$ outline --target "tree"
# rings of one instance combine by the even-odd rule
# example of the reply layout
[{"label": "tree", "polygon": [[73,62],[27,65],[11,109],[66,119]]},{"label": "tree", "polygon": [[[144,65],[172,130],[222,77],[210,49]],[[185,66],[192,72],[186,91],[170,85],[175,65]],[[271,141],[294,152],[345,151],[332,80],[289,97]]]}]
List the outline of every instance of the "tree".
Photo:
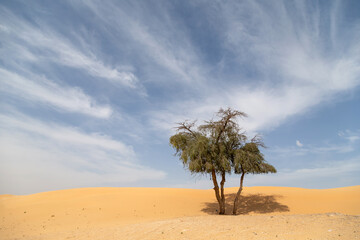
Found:
[{"label": "tree", "polygon": [[[210,120],[199,126],[195,129],[195,122],[182,122],[178,124],[177,130],[177,134],[170,137],[170,143],[176,151],[176,154],[192,174],[210,174],[214,187],[215,195],[219,205],[219,214],[225,214],[225,201],[224,186],[226,179],[226,173],[231,173],[232,167],[232,159],[234,156],[234,150],[241,146],[241,141],[245,140],[245,135],[240,132],[235,119],[239,117],[246,117],[245,113],[229,109],[226,110],[220,109],[217,114],[220,119],[217,121]],[[220,188],[220,192],[217,179],[217,175],[221,175]]]},{"label": "tree", "polygon": [[[247,138],[244,132],[242,132],[236,121],[238,117],[247,117],[245,113],[228,108],[227,110],[220,109],[217,114],[220,120],[214,121],[215,120],[206,121],[205,124],[196,127],[195,122],[190,122],[186,121],[178,124],[177,133],[170,137],[170,144],[176,150],[176,154],[180,159],[188,170],[193,174],[209,174],[213,182],[215,194],[217,200],[219,204],[219,214],[225,214],[225,200],[224,187],[226,179],[226,174],[233,172],[236,174],[241,174],[240,182],[240,186],[234,202],[233,214],[236,214],[239,199],[243,186],[244,175],[248,173],[256,174],[261,173],[276,172],[275,168],[265,161],[258,147],[264,145],[259,137],[254,137],[250,142],[246,142]],[[220,187],[217,180],[217,176],[221,176]]]},{"label": "tree", "polygon": [[240,186],[237,193],[234,201],[233,210],[233,214],[236,215],[239,202],[239,198],[241,193],[243,189],[243,182],[245,174],[257,174],[276,173],[275,167],[269,164],[265,161],[262,153],[260,152],[259,147],[265,147],[263,143],[259,137],[255,136],[250,142],[246,143],[240,148],[235,151],[235,156],[232,163],[233,168],[235,174],[241,174],[240,181]]}]

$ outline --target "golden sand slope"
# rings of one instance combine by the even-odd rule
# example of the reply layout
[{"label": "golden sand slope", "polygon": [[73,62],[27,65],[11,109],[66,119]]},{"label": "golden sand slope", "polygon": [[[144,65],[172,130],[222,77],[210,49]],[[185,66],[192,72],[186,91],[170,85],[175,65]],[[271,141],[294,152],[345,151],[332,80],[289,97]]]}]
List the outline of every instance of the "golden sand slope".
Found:
[{"label": "golden sand slope", "polygon": [[[359,216],[347,216],[343,214],[360,215],[360,186],[322,190],[276,187],[250,187],[244,189],[238,216],[216,216],[217,205],[213,190],[175,189],[155,188],[97,188],[75,189],[56,191],[23,196],[0,195],[0,239],[133,239],[207,239],[211,236],[215,239],[236,239],[240,236],[250,239],[261,239],[266,236],[266,239],[302,239],[306,236],[317,236],[328,239],[336,238],[353,239],[359,235],[360,221]],[[237,188],[227,188],[226,192],[229,212]],[[328,214],[333,211],[340,214]]]}]

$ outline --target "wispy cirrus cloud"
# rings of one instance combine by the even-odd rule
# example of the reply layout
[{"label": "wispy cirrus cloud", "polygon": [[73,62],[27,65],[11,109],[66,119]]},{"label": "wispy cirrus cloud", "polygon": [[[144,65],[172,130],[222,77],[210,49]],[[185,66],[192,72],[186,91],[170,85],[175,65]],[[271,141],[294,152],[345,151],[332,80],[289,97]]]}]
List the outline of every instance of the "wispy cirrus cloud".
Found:
[{"label": "wispy cirrus cloud", "polygon": [[106,29],[109,28],[112,30],[110,34],[114,36],[121,36],[129,40],[127,43],[134,50],[133,54],[144,63],[142,66],[148,74],[153,73],[147,77],[152,82],[191,84],[198,89],[200,83],[206,80],[206,71],[205,67],[206,63],[202,61],[197,53],[198,51],[192,44],[185,26],[181,22],[176,20],[168,10],[172,3],[150,3],[156,10],[156,14],[146,7],[148,3],[140,4],[135,2],[127,3],[121,3],[114,1],[109,1],[105,3],[100,3],[96,1],[83,1],[82,4],[73,4],[78,7],[87,9],[91,11],[95,14],[98,20],[97,24]]},{"label": "wispy cirrus cloud", "polygon": [[99,118],[109,118],[113,111],[110,106],[102,106],[96,103],[93,98],[83,93],[82,89],[61,86],[43,77],[28,73],[27,77],[22,76],[4,69],[0,68],[0,81],[2,86],[0,92],[13,95],[20,99],[37,103],[40,103],[46,106],[49,106],[57,110],[80,113]]},{"label": "wispy cirrus cloud", "polygon": [[[303,115],[318,107],[351,98],[351,94],[359,90],[360,80],[360,45],[357,41],[360,37],[360,23],[350,15],[343,18],[347,2],[338,1],[329,3],[296,1],[278,1],[269,3],[265,1],[228,1],[224,2],[188,1],[156,2],[114,1],[99,2],[90,0],[53,2],[46,5],[40,2],[18,3],[17,8],[4,2],[0,8],[0,51],[1,85],[0,90],[6,106],[14,104],[14,108],[27,113],[31,118],[5,113],[4,122],[13,123],[2,128],[10,142],[2,141],[7,159],[15,159],[13,166],[10,160],[3,168],[23,176],[39,175],[38,182],[53,177],[47,171],[31,167],[29,172],[17,170],[15,164],[26,164],[18,159],[33,155],[41,160],[30,159],[31,164],[43,165],[50,170],[61,169],[60,173],[70,172],[66,179],[74,179],[74,186],[79,186],[90,179],[99,182],[127,178],[142,181],[136,174],[159,180],[163,175],[158,171],[138,165],[128,171],[134,174],[115,175],[112,171],[127,172],[126,156],[120,156],[115,149],[123,149],[116,142],[121,138],[132,143],[141,157],[159,159],[152,161],[154,166],[165,170],[174,169],[168,158],[168,136],[177,122],[188,119],[209,120],[220,107],[231,107],[245,112],[250,116],[238,123],[250,133],[263,132],[267,134],[293,118],[303,119]],[[274,156],[297,154],[322,157],[329,153],[342,157],[356,154],[357,135],[343,131],[342,135],[346,141],[310,145],[309,140],[301,136],[302,148],[286,149],[283,145]],[[319,163],[322,159],[306,158],[300,168],[304,169],[321,168],[314,165],[312,161]],[[71,186],[70,180],[64,185],[57,174],[52,186]],[[13,177],[14,185],[25,186],[25,180]],[[85,114],[80,123],[76,114],[60,114],[64,112]],[[67,125],[44,123],[49,118]],[[44,106],[48,106],[59,111],[55,115]],[[34,127],[22,125],[21,121],[32,122]],[[118,159],[121,166],[116,165],[107,159]],[[294,168],[298,167],[290,164],[291,172],[300,175]],[[111,169],[100,165],[102,158]],[[99,133],[89,135],[85,130]],[[103,174],[93,171],[97,167]],[[45,159],[55,159],[51,163]]]},{"label": "wispy cirrus cloud", "polygon": [[[84,49],[80,44],[74,45],[74,41],[72,42],[60,34],[52,30],[44,22],[38,21],[32,24],[17,16],[11,12],[4,8],[0,8],[1,18],[0,16],[1,24],[0,33],[2,37],[3,45],[5,46],[2,50],[3,54],[7,55],[10,61],[18,60],[23,61],[46,61],[50,60],[54,63],[81,70],[86,73],[126,87],[133,88],[139,87],[143,89],[134,73],[130,71],[121,70],[125,66],[111,66],[105,63],[100,59],[96,55],[92,49],[93,46],[86,44]],[[77,38],[82,38],[75,33],[72,33]],[[83,44],[87,41],[81,41]]]},{"label": "wispy cirrus cloud", "polygon": [[[360,44],[354,40],[360,37],[359,24],[355,23],[345,29],[340,27],[343,23],[341,16],[343,5],[339,3],[326,5],[326,11],[315,2],[304,4],[300,1],[296,1],[294,5],[290,5],[285,1],[278,1],[273,4],[262,3],[254,1],[231,1],[226,4],[212,4],[212,13],[216,9],[216,14],[211,15],[214,25],[219,25],[217,36],[223,40],[223,47],[226,54],[222,59],[222,65],[232,70],[232,74],[219,75],[221,84],[215,85],[208,81],[202,86],[202,90],[193,92],[193,97],[188,97],[165,105],[163,110],[150,113],[153,117],[153,126],[168,128],[180,119],[207,119],[221,107],[232,107],[248,113],[249,117],[240,123],[249,132],[266,131],[275,128],[290,118],[303,114],[315,107],[333,101],[340,101],[339,97],[358,88],[360,84]],[[193,90],[190,85],[187,91]],[[345,40],[342,35],[348,36]]]},{"label": "wispy cirrus cloud", "polygon": [[0,141],[0,164],[1,180],[0,188],[3,193],[21,194],[67,188],[112,185],[119,185],[144,180],[163,179],[166,174],[162,171],[144,166],[136,159],[136,155],[132,147],[103,134],[93,133],[86,133],[78,129],[53,123],[45,123],[18,113],[11,115],[0,115],[1,134]]}]

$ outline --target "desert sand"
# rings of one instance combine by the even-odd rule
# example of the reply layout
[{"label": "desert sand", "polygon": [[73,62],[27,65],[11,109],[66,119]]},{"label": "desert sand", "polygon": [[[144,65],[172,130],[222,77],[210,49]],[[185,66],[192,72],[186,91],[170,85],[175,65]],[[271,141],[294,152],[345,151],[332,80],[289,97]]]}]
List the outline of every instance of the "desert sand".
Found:
[{"label": "desert sand", "polygon": [[360,239],[360,186],[321,190],[281,187],[250,187],[244,188],[239,209],[239,215],[235,216],[230,215],[232,204],[237,188],[226,188],[228,215],[222,216],[217,215],[217,203],[212,189],[206,190],[158,188],[89,188],[54,191],[21,196],[9,195],[0,195],[0,239],[6,240],[15,239],[149,239]]}]

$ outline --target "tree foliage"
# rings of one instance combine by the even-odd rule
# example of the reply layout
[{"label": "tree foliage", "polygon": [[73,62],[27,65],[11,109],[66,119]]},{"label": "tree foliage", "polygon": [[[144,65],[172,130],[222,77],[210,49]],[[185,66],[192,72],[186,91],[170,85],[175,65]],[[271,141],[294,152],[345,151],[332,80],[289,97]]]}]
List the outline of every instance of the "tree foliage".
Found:
[{"label": "tree foliage", "polygon": [[256,136],[249,142],[244,143],[240,148],[236,150],[235,157],[233,163],[234,174],[241,174],[240,181],[240,185],[235,198],[233,206],[233,214],[236,215],[239,202],[239,198],[241,193],[243,189],[243,182],[245,174],[259,174],[276,173],[275,167],[265,161],[263,154],[260,152],[259,147],[265,147],[265,146],[259,137]]},{"label": "tree foliage", "polygon": [[[170,137],[170,145],[176,150],[176,154],[183,163],[186,168],[193,174],[210,174],[212,180],[214,185],[215,195],[220,207],[219,214],[225,214],[225,203],[224,186],[226,179],[226,174],[230,174],[233,172],[236,174],[241,174],[241,184],[236,198],[234,204],[234,209],[233,213],[236,214],[237,202],[242,189],[242,184],[245,174],[250,173],[254,174],[261,173],[276,172],[275,168],[269,164],[265,162],[264,158],[259,149],[259,146],[264,146],[260,138],[256,137],[247,143],[247,138],[244,132],[242,132],[237,122],[238,117],[239,118],[248,116],[245,113],[228,108],[227,110],[220,109],[217,114],[218,120],[214,120],[206,121],[203,125],[196,126],[196,122],[190,122],[186,121],[178,124],[176,134]],[[216,177],[221,177],[220,187]]]}]

